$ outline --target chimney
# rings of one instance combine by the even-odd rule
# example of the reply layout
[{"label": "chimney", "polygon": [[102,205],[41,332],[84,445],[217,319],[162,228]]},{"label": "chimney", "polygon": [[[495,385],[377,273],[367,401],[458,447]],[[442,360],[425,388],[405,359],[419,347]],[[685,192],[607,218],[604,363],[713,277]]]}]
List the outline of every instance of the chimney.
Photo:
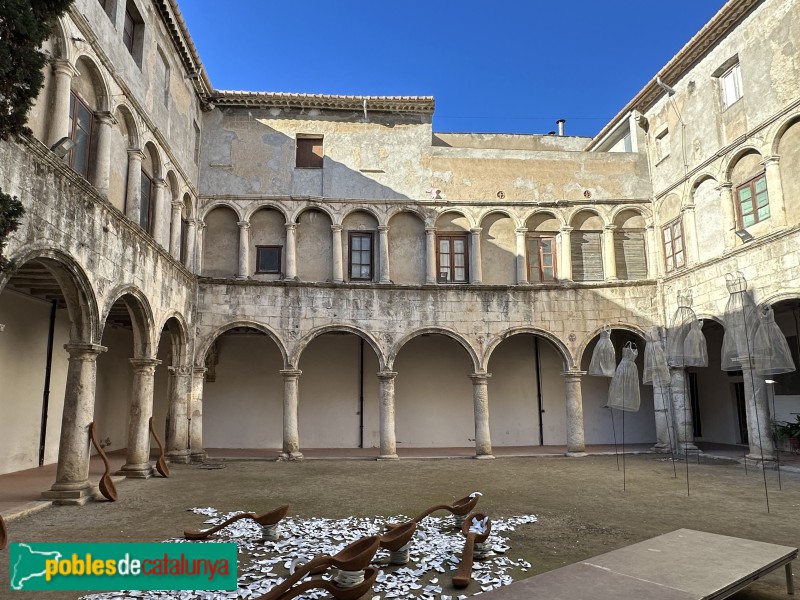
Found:
[{"label": "chimney", "polygon": [[564,132],[564,127],[565,121],[564,119],[561,119],[557,120],[558,131],[558,135],[563,137],[565,135]]}]

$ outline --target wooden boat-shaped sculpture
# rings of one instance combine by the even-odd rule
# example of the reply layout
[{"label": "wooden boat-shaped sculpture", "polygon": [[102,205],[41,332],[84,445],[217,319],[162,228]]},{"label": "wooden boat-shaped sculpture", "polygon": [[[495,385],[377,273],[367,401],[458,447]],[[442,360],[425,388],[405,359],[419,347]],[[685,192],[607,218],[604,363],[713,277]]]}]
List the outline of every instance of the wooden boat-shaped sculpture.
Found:
[{"label": "wooden boat-shaped sculpture", "polygon": [[[455,588],[463,588],[469,585],[471,578],[475,547],[476,544],[483,544],[491,533],[491,522],[486,515],[479,513],[475,513],[468,516],[462,527],[462,532],[466,537],[465,544],[460,565],[452,578],[452,583]],[[480,523],[481,526],[476,527],[475,522]]]},{"label": "wooden boat-shaped sculpture", "polygon": [[0,515],[0,551],[6,548],[8,541],[8,537],[6,525],[2,515]]},{"label": "wooden boat-shaped sculpture", "polygon": [[[456,525],[460,528],[463,523],[464,519],[476,506],[481,495],[478,491],[473,493],[450,504],[441,504],[430,507],[411,520],[418,523],[426,517],[439,510],[444,510],[453,514],[456,518]],[[403,524],[387,524],[385,529],[391,530]]]},{"label": "wooden boat-shaped sculpture", "polygon": [[207,538],[235,522],[244,518],[248,518],[253,520],[264,528],[277,525],[286,515],[289,509],[289,505],[283,505],[269,512],[260,515],[250,512],[235,515],[217,525],[205,530],[184,530],[184,537],[187,539],[198,540]]},{"label": "wooden boat-shaped sculpture", "polygon": [[389,550],[390,554],[389,562],[392,564],[406,564],[409,559],[409,549],[408,547],[416,529],[417,524],[414,520],[406,522],[394,527],[386,533],[380,536],[380,547]]},{"label": "wooden boat-shaped sculpture", "polygon": [[154,438],[159,449],[159,456],[156,463],[156,469],[161,476],[165,478],[168,478],[170,474],[169,468],[166,462],[164,446],[161,440],[155,430],[154,425],[154,418],[152,415],[149,420],[149,429]]},{"label": "wooden boat-shaped sculpture", "polygon": [[89,428],[91,442],[103,461],[105,468],[104,474],[102,476],[99,483],[99,491],[106,499],[112,502],[117,501],[117,492],[110,474],[110,465],[107,456],[98,442],[95,423],[91,421]]}]

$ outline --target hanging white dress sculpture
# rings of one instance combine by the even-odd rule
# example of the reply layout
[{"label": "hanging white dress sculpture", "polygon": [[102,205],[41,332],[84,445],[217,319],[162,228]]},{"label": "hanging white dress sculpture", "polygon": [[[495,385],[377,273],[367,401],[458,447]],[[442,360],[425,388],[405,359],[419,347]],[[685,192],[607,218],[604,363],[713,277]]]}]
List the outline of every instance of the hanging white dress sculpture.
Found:
[{"label": "hanging white dress sculpture", "polygon": [[666,352],[668,365],[672,367],[683,367],[687,366],[687,358],[685,354],[685,341],[691,329],[691,324],[696,321],[696,317],[692,307],[692,293],[689,291],[685,293],[678,292],[677,298],[678,306],[669,327],[667,338],[667,345]]},{"label": "hanging white dress sculpture", "polygon": [[638,369],[634,361],[639,354],[635,344],[628,342],[622,349],[622,359],[614,374],[609,387],[608,398],[608,407],[634,412],[639,410],[640,401]]},{"label": "hanging white dress sculpture", "polygon": [[766,307],[760,310],[759,319],[759,325],[752,344],[754,365],[757,373],[762,376],[779,374],[794,371],[795,367],[787,341],[774,319],[774,313],[771,307]]},{"label": "hanging white dress sculpture", "polygon": [[685,366],[702,367],[708,366],[707,346],[706,341],[702,332],[702,320],[697,319],[690,323],[690,328],[684,341],[684,349],[683,354]]},{"label": "hanging white dress sculpture", "polygon": [[601,332],[600,337],[595,346],[587,373],[593,376],[613,377],[615,372],[616,362],[614,348],[610,338],[611,331],[611,327],[605,327]]},{"label": "hanging white dress sculpture", "polygon": [[742,369],[742,362],[746,362],[753,354],[753,347],[755,335],[758,325],[758,311],[752,298],[747,292],[747,282],[742,273],[740,272],[735,276],[730,273],[726,274],[726,285],[730,295],[725,309],[724,320],[725,331],[723,339],[721,359],[721,369],[725,371],[736,371]]},{"label": "hanging white dress sculpture", "polygon": [[644,353],[644,363],[642,381],[645,384],[653,385],[666,384],[670,383],[670,375],[665,353],[661,341],[659,326],[653,326],[648,333]]}]

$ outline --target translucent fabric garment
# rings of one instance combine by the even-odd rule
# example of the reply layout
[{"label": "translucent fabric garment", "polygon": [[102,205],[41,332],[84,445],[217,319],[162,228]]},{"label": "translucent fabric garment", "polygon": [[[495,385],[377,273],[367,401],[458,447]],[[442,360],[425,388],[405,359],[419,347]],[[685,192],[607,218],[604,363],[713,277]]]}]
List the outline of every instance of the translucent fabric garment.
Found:
[{"label": "translucent fabric garment", "polygon": [[592,376],[613,377],[615,373],[616,361],[614,348],[610,338],[611,328],[604,328],[600,335],[600,338],[595,346],[587,373]]},{"label": "translucent fabric garment", "polygon": [[608,395],[608,407],[628,411],[635,412],[639,410],[640,402],[638,369],[634,361],[639,354],[634,343],[628,342],[622,349],[622,359],[610,383]]},{"label": "translucent fabric garment", "polygon": [[703,321],[698,319],[692,322],[688,333],[684,341],[684,349],[683,353],[685,366],[704,367],[708,366],[707,346],[705,338],[702,332],[702,325]]},{"label": "translucent fabric garment", "polygon": [[665,353],[662,344],[658,326],[653,326],[650,330],[647,336],[644,352],[644,363],[642,379],[642,383],[651,385],[668,384],[670,381],[670,375]]},{"label": "translucent fabric garment", "polygon": [[752,347],[755,370],[760,375],[772,375],[790,372],[796,369],[785,337],[775,321],[772,307],[766,307],[760,311],[758,328],[755,333]]},{"label": "translucent fabric garment", "polygon": [[759,324],[758,311],[754,302],[747,290],[747,282],[743,275],[739,272],[736,277],[729,273],[726,277],[726,285],[730,294],[726,307],[724,317],[725,330],[723,339],[721,359],[721,369],[725,371],[735,371],[741,369],[743,361],[747,361],[752,356],[755,334]]},{"label": "translucent fabric garment", "polygon": [[672,367],[686,367],[685,344],[686,338],[690,331],[692,323],[696,320],[696,316],[691,307],[692,303],[692,296],[690,291],[685,294],[679,292],[677,297],[678,301],[678,307],[674,315],[667,333],[667,339],[666,352],[668,365]]}]

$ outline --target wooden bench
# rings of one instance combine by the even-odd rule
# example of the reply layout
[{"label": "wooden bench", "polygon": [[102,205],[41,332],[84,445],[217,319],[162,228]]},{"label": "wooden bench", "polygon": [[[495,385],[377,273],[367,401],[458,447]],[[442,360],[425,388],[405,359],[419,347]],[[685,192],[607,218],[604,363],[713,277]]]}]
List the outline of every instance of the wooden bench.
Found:
[{"label": "wooden bench", "polygon": [[527,600],[539,598],[550,600],[690,600],[723,599],[735,594],[766,574],[781,567],[785,568],[787,594],[794,594],[791,562],[797,557],[798,549],[784,546],[685,529],[666,534],[539,575],[481,595],[488,600]]}]

